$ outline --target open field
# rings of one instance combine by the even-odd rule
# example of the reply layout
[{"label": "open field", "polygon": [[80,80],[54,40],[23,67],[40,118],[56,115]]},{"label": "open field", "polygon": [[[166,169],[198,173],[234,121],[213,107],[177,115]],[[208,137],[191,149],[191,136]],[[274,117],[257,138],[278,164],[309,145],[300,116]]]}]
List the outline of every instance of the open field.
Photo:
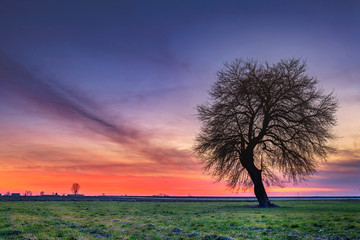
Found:
[{"label": "open field", "polygon": [[[68,196],[50,195],[45,196],[0,196],[0,201],[118,201],[155,202],[257,202],[256,197],[203,197],[193,196],[189,197],[179,196],[168,196],[164,197],[154,196]],[[327,200],[360,200],[360,196],[322,196],[296,197],[270,197],[271,202],[275,202],[281,200],[298,200],[302,201]]]},{"label": "open field", "polygon": [[0,201],[0,239],[360,239],[360,201],[354,200],[342,200],[336,201],[329,200],[325,201],[279,201],[274,203],[282,207],[268,209],[252,208],[255,203],[249,202],[136,202],[96,201],[54,201],[50,202],[42,201],[11,202],[5,201]]}]

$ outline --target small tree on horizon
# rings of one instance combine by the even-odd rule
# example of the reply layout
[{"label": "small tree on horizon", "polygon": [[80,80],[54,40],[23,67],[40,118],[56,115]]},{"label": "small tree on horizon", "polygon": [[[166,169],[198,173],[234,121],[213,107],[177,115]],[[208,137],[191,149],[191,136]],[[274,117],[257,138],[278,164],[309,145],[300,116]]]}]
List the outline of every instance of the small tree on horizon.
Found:
[{"label": "small tree on horizon", "polygon": [[26,190],[24,194],[24,196],[32,196],[32,191],[28,190]]},{"label": "small tree on horizon", "polygon": [[80,185],[77,183],[73,183],[72,188],[71,186],[71,191],[75,194],[73,195],[77,195],[78,191],[79,193]]},{"label": "small tree on horizon", "polygon": [[316,171],[318,160],[325,160],[329,153],[334,150],[328,143],[333,137],[331,130],[336,123],[335,116],[337,108],[337,102],[332,93],[325,95],[323,90],[317,87],[317,79],[306,74],[307,64],[299,59],[286,59],[272,65],[266,62],[262,64],[256,61],[237,59],[230,63],[225,63],[224,68],[217,73],[218,80],[214,84],[210,91],[210,102],[197,106],[199,119],[202,123],[202,128],[195,141],[194,151],[201,159],[204,169],[212,174],[218,181],[225,180],[230,188],[239,190],[240,187],[248,187],[254,185],[254,192],[261,207],[267,207],[271,205],[265,190],[264,183],[268,185],[281,185],[282,179],[295,182],[304,180]]}]

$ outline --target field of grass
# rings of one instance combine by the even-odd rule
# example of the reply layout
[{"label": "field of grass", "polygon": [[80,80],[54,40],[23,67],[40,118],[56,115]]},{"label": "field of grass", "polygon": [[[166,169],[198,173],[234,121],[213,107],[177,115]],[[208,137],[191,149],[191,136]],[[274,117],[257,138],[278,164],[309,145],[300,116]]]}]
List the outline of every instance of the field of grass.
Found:
[{"label": "field of grass", "polygon": [[256,203],[236,202],[130,202],[84,202],[80,201],[68,202],[8,202],[2,201],[0,205],[0,239],[210,239],[328,239],[360,239],[360,201],[279,201],[275,203],[281,206],[269,209],[251,208]]}]

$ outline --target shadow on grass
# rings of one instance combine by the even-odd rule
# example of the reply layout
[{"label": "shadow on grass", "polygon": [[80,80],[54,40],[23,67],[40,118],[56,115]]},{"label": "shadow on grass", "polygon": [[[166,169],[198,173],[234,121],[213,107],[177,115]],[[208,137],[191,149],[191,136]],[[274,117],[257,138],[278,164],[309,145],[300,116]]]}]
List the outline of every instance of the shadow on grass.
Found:
[{"label": "shadow on grass", "polygon": [[281,207],[275,204],[271,204],[270,206],[266,208],[259,205],[246,205],[242,207],[247,208],[259,208],[263,209],[272,208],[277,208]]},{"label": "shadow on grass", "polygon": [[290,208],[288,207],[281,206],[274,204],[273,203],[270,207],[266,208],[262,207],[257,204],[255,205],[230,205],[222,206],[216,209],[250,209],[254,208],[259,209],[264,209],[281,208]]}]

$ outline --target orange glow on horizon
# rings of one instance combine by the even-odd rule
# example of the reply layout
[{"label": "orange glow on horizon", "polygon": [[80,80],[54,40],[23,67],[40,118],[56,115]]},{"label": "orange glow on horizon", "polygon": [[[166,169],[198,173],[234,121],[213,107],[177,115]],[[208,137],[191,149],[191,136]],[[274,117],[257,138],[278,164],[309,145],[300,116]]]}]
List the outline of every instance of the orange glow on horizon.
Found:
[{"label": "orange glow on horizon", "polygon": [[[27,190],[32,191],[33,195],[38,195],[42,190],[47,194],[70,194],[71,185],[75,182],[79,183],[81,187],[79,193],[87,195],[144,195],[149,196],[161,193],[173,196],[254,196],[252,187],[245,192],[233,192],[227,188],[224,183],[215,183],[209,178],[205,179],[180,177],[144,176],[117,175],[93,174],[81,174],[49,173],[36,171],[32,172],[28,171],[0,171],[0,193],[4,194],[9,191],[23,194]],[[268,196],[314,196],[327,194],[332,195],[342,189],[318,187],[296,187],[288,186],[284,188],[274,187],[267,187]]]}]

